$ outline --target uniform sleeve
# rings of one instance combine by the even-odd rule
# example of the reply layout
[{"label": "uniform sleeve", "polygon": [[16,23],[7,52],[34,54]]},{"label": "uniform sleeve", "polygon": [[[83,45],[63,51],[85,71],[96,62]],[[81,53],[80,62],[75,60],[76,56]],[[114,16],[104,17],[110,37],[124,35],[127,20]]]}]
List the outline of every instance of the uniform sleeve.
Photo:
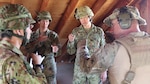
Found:
[{"label": "uniform sleeve", "polygon": [[[57,53],[55,53],[56,58],[56,57],[61,54],[61,43],[60,43],[60,40],[58,34],[56,32],[53,32],[53,34],[50,36],[50,39],[52,39],[53,42],[52,42],[52,45],[58,46],[59,49]],[[53,38],[53,39],[52,39]]]},{"label": "uniform sleeve", "polygon": [[46,84],[46,79],[44,75],[30,74],[26,68],[23,61],[17,56],[13,56],[9,58],[5,61],[3,68],[4,78],[6,83],[9,84],[30,84],[28,83],[33,84]]},{"label": "uniform sleeve", "polygon": [[106,43],[104,32],[101,28],[100,31],[101,29],[101,39],[100,46],[104,46]]},{"label": "uniform sleeve", "polygon": [[98,64],[101,69],[101,73],[102,72],[106,70],[113,64],[115,56],[118,50],[119,45],[114,42],[110,44],[107,44],[103,47],[97,50],[92,56],[95,56],[98,60]]},{"label": "uniform sleeve", "polygon": [[71,55],[72,55],[76,53],[76,49],[74,45],[74,42],[69,42],[68,40],[67,47],[67,52]]},{"label": "uniform sleeve", "polygon": [[31,34],[31,39],[30,37],[29,44],[28,42],[25,46],[25,50],[29,53],[34,53],[36,49],[38,44],[39,44],[39,41],[37,40],[38,36],[35,32]]},{"label": "uniform sleeve", "polygon": [[[76,52],[76,41],[71,42],[70,43],[68,39],[67,46],[67,52],[71,55],[75,54]],[[76,31],[74,29],[72,32],[73,35],[76,35]]]}]

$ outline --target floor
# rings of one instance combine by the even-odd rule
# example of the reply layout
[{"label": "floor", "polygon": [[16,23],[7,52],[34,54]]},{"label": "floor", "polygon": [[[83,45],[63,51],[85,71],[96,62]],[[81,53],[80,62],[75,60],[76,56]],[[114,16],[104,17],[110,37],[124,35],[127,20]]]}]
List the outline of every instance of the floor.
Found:
[{"label": "floor", "polygon": [[57,84],[72,84],[73,74],[73,65],[74,67],[73,63],[63,62],[59,62],[61,63],[57,63]]}]

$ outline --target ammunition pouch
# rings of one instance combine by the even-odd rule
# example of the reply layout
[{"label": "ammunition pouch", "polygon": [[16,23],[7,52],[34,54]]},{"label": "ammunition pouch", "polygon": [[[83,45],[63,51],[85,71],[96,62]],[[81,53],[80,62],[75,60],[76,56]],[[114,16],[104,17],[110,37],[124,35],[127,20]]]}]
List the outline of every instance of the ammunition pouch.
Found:
[{"label": "ammunition pouch", "polygon": [[90,52],[88,48],[86,43],[86,39],[79,41],[77,45],[77,56],[78,56],[80,61],[79,62],[80,69],[84,72],[89,73],[93,67],[94,64],[92,63],[95,63],[96,60],[95,57],[93,57],[91,58]]},{"label": "ammunition pouch", "polygon": [[88,58],[88,59],[81,56],[80,59],[80,68],[83,72],[90,73],[92,69],[95,65],[97,62],[97,61],[96,57],[92,56],[94,57]]}]

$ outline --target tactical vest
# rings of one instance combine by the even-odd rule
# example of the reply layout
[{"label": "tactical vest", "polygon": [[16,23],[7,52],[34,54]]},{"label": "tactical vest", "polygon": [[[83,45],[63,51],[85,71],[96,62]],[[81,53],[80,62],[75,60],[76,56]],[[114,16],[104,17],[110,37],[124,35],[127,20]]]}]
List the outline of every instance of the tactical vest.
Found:
[{"label": "tactical vest", "polygon": [[131,84],[131,82],[134,78],[136,73],[135,73],[137,68],[141,66],[148,65],[150,65],[150,36],[136,36],[132,37],[134,36],[130,36],[116,40],[118,42],[122,44],[126,49],[129,55],[130,61],[130,70],[126,73],[126,77],[125,75],[123,82],[122,80],[122,84]]}]

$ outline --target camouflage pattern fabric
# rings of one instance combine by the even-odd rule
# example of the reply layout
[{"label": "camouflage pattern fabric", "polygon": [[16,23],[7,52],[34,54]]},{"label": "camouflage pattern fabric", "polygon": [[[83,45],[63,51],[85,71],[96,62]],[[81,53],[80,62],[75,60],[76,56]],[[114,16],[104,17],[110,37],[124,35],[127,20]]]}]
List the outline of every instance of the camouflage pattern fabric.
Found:
[{"label": "camouflage pattern fabric", "polygon": [[46,11],[42,11],[38,13],[37,16],[37,21],[44,19],[50,19],[48,20],[52,21],[52,18],[50,12]]},{"label": "camouflage pattern fabric", "polygon": [[[86,39],[82,39],[84,40],[80,40],[77,45],[77,53],[79,57],[80,55],[80,67],[83,72],[89,73],[91,71],[92,67],[91,65],[95,66],[93,65],[97,62],[97,60],[92,58],[96,58],[94,57],[96,56],[90,57],[89,51],[86,44],[86,42],[87,44]],[[89,61],[90,61],[90,62],[89,63]],[[93,63],[94,63],[94,64],[93,64]]]},{"label": "camouflage pattern fabric", "polygon": [[[5,41],[1,41],[0,44],[0,62],[1,60],[0,65],[1,65],[0,70],[0,84],[47,84],[46,78],[45,77],[43,73],[39,73],[35,74],[34,70],[30,67],[29,68],[29,63],[25,62],[24,57],[20,50],[15,47],[9,43]],[[31,68],[31,70],[33,71],[29,72]]]},{"label": "camouflage pattern fabric", "polygon": [[75,13],[74,15],[76,19],[78,19],[84,16],[88,15],[89,17],[93,17],[94,15],[93,11],[87,6],[81,6],[83,7],[76,8]]},{"label": "camouflage pattern fabric", "polygon": [[[81,61],[80,56],[78,53],[79,53],[77,49],[77,46],[78,42],[84,39],[88,40],[87,41],[86,45],[89,51],[89,55],[91,58],[91,56],[96,50],[102,46],[106,45],[105,44],[104,32],[103,31],[100,27],[96,27],[93,23],[92,26],[92,27],[89,31],[88,33],[82,26],[81,24],[79,27],[78,27],[74,29],[73,28],[72,34],[76,36],[75,41],[73,42],[68,42],[67,47],[67,52],[70,54],[76,54],[75,64],[74,71],[74,79],[73,83],[76,84],[83,84],[85,83],[80,83],[78,80],[82,81],[82,75],[79,74],[83,74],[83,78],[87,78],[87,80],[92,81],[94,81],[90,83],[91,84],[97,84],[98,82],[97,81],[101,81],[100,80],[100,78],[96,81],[96,80],[94,80],[94,79],[93,75],[94,75],[96,79],[100,76],[99,75],[98,73],[97,75],[95,74],[87,74],[86,72],[82,71],[80,67],[81,67],[80,64]],[[93,69],[91,70],[94,70],[100,67],[92,67]],[[87,77],[87,75],[89,75],[88,79]],[[93,82],[95,81],[96,82],[97,82],[97,83],[95,83]],[[91,75],[91,79],[90,77]]]},{"label": "camouflage pattern fabric", "polygon": [[[88,60],[87,65],[90,69],[92,67],[95,66],[99,66],[100,68],[99,67],[98,72],[103,72],[107,70],[113,63],[115,58],[115,56],[118,50],[119,46],[120,45],[115,42],[110,43],[112,44],[106,44],[104,48],[100,48],[95,51],[97,52],[94,52],[91,56],[91,60]],[[93,63],[93,60],[97,60],[97,63]],[[95,71],[91,71],[90,73],[95,73]],[[109,54],[108,52],[109,50]]]},{"label": "camouflage pattern fabric", "polygon": [[[0,8],[0,29],[2,29],[7,30],[5,29],[11,30],[20,29],[24,29],[31,23],[35,23],[35,21],[32,17],[31,12],[30,14],[29,10],[22,5],[18,4],[9,4],[5,5],[1,7]],[[10,21],[15,21],[15,23],[13,22]],[[10,24],[11,22],[11,26]]]},{"label": "camouflage pattern fabric", "polygon": [[[52,51],[51,45],[55,45],[56,46],[57,45],[60,49],[60,45],[61,46],[58,38],[59,38],[57,34],[58,33],[52,32],[54,31],[48,30],[46,31],[45,34],[47,36],[47,40],[42,42],[38,41],[38,39],[40,35],[39,30],[35,31],[31,36],[30,43],[29,43],[26,45],[26,49],[29,53],[33,53],[37,52],[40,54],[38,55],[44,56],[48,55],[53,52]],[[59,49],[58,54],[57,52],[55,56],[58,56],[60,54],[60,50]]]},{"label": "camouflage pattern fabric", "polygon": [[45,73],[45,75],[49,84],[56,84],[57,83],[56,80],[56,76],[57,72],[56,63],[54,58],[54,54],[52,52],[50,55],[45,57],[42,63],[43,65],[43,73]]},{"label": "camouflage pattern fabric", "polygon": [[100,81],[100,76],[99,78],[100,74],[96,73],[97,74],[89,74],[85,73],[82,71],[81,70],[79,66],[80,65],[74,65],[74,70],[73,83],[71,84],[101,84],[99,83]]},{"label": "camouflage pattern fabric", "polygon": [[[38,52],[38,54],[44,57],[45,57],[42,63],[44,67],[43,70],[43,71],[46,76],[47,80],[49,83],[50,84],[56,84],[56,71],[57,73],[56,65],[54,57],[58,56],[60,53],[60,43],[58,37],[58,35],[54,32],[50,30],[47,30],[45,33],[46,36],[48,37],[46,41],[40,42],[39,43],[38,39],[40,35],[39,30],[38,30],[32,34],[31,39],[29,44],[27,44],[26,49],[27,50],[29,51],[27,52],[34,53]],[[59,51],[57,53],[56,52],[54,56],[54,53],[52,51],[51,45],[57,45],[59,47]]]},{"label": "camouflage pattern fabric", "polygon": [[[131,13],[131,17],[132,15],[131,19],[135,19],[138,20],[139,25],[146,25],[147,24],[145,19],[144,19],[140,16],[140,12],[139,11],[136,7],[132,6],[125,6],[127,10],[127,12]],[[110,15],[106,18],[105,18],[103,22],[108,26],[111,27],[112,24],[111,21],[117,18],[120,13],[120,9],[122,8],[116,8],[111,15]]]}]

